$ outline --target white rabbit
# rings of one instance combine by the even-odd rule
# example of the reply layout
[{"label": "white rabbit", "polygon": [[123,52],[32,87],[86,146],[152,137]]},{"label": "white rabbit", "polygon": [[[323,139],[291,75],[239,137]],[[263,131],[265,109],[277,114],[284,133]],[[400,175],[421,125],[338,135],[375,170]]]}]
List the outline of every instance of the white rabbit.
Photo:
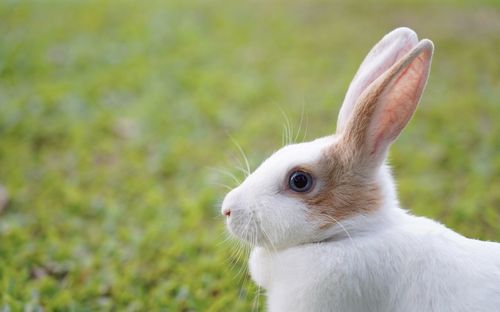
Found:
[{"label": "white rabbit", "polygon": [[227,216],[227,225],[231,233],[254,246],[250,258],[250,272],[255,282],[266,290],[268,310],[274,311],[500,311],[500,244],[469,239],[430,219],[414,216],[400,208],[395,191],[395,185],[389,169],[385,164],[388,148],[408,122],[416,108],[428,78],[433,50],[433,43],[425,38],[419,42],[415,33],[407,28],[398,28],[387,35],[372,49],[362,64],[349,88],[339,115],[336,134],[305,143],[289,145],[277,151],[240,185],[227,194],[222,205],[222,213]]}]

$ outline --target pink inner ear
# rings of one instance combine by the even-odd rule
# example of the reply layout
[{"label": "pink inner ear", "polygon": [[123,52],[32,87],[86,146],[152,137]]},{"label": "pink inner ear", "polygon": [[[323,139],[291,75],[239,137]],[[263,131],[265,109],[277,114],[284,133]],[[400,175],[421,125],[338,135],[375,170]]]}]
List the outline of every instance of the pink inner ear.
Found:
[{"label": "pink inner ear", "polygon": [[431,55],[431,51],[425,50],[417,57],[404,69],[395,78],[385,89],[378,100],[382,105],[383,109],[378,112],[375,118],[376,123],[374,126],[375,140],[371,154],[380,153],[380,147],[384,148],[397,138],[397,137],[408,122],[416,109],[427,80]]},{"label": "pink inner ear", "polygon": [[360,79],[360,82],[358,86],[354,91],[357,99],[365,89],[375,80],[411,50],[414,46],[411,42],[407,42],[407,45],[401,47],[400,50],[387,50],[379,55],[379,63],[371,64],[372,68],[367,68],[368,73]]},{"label": "pink inner ear", "polygon": [[404,28],[398,28],[384,37],[369,53],[364,60],[354,78],[347,92],[341,109],[339,115],[337,127],[337,131],[340,131],[347,122],[360,96],[372,83],[405,55],[418,44],[416,34],[411,30]]}]

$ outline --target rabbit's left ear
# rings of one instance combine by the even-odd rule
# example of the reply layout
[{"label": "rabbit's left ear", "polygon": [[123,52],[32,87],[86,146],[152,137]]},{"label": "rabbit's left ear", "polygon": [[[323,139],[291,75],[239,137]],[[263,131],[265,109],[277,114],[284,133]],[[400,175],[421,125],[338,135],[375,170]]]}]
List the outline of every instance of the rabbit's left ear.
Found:
[{"label": "rabbit's left ear", "polygon": [[418,43],[415,47],[366,88],[357,101],[351,114],[340,135],[344,146],[350,157],[362,167],[377,168],[384,161],[389,145],[395,140],[412,116],[419,102],[428,78],[434,46],[430,40],[424,39]]}]

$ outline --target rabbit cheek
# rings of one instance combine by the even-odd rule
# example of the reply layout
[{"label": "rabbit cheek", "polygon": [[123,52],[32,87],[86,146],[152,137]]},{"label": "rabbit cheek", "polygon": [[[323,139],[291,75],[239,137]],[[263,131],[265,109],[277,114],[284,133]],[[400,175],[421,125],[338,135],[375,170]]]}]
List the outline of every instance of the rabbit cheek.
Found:
[{"label": "rabbit cheek", "polygon": [[366,215],[377,210],[382,204],[381,188],[375,183],[364,185],[343,185],[337,186],[333,189],[326,190],[317,194],[316,196],[307,200],[310,215],[312,219],[321,221],[319,228],[324,229],[336,224],[339,221],[347,219],[360,214]]},{"label": "rabbit cheek", "polygon": [[327,161],[322,164],[328,166],[321,171],[327,173],[323,176],[320,190],[313,196],[305,199],[309,214],[312,220],[320,221],[319,228],[324,229],[336,224],[339,221],[347,219],[360,214],[369,214],[375,211],[381,207],[383,203],[383,197],[382,188],[380,182],[374,179],[368,179],[349,173],[347,166],[341,166],[342,162],[335,162]]}]

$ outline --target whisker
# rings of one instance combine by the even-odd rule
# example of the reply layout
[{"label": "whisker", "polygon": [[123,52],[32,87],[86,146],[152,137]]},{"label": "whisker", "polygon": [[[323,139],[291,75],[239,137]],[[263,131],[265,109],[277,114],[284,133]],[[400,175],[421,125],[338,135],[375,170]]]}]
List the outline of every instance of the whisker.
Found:
[{"label": "whisker", "polygon": [[[246,252],[245,247],[242,245],[237,241],[233,244],[231,251],[232,250],[231,254],[228,260],[230,265],[230,270],[232,271],[236,270],[237,265],[241,262],[242,262],[242,256],[244,257]],[[238,270],[233,278],[237,279],[241,279],[240,275],[242,272],[242,270]]]},{"label": "whisker", "polygon": [[[238,250],[237,248],[238,263],[241,259],[240,258],[241,256],[245,256],[245,254],[247,250],[246,245],[242,242],[238,240],[237,243]],[[248,231],[249,225],[251,221],[250,219],[246,224],[244,232],[244,233],[246,237],[246,232]],[[243,266],[243,267],[239,269],[236,275],[237,276],[238,276],[242,273],[244,273],[245,266]]]},{"label": "whisker", "polygon": [[[240,300],[244,287],[247,282],[248,276],[248,265],[246,264],[238,271],[237,275],[238,277],[241,273],[241,277],[239,279],[240,289],[239,296]],[[251,215],[250,215],[243,231],[243,237],[248,237],[248,232],[250,229],[250,225],[253,220]],[[249,252],[249,248],[245,248],[245,252],[244,256],[247,256]],[[251,243],[253,246],[253,239],[250,239]],[[245,244],[245,247],[249,246]],[[245,299],[246,297],[246,292],[245,294]],[[240,279],[243,278],[242,280]]]},{"label": "whisker", "polygon": [[236,242],[234,238],[230,237],[232,236],[226,233],[219,233],[219,236],[224,236],[224,238],[218,242],[217,243],[218,246],[228,244],[232,244]]},{"label": "whisker", "polygon": [[222,174],[229,177],[230,178],[237,184],[241,184],[241,181],[232,173],[230,171],[215,167],[208,167],[209,170]]},{"label": "whisker", "polygon": [[229,191],[231,191],[233,188],[225,184],[216,182],[212,182],[212,184],[226,189]]},{"label": "whisker", "polygon": [[302,125],[304,116],[304,102],[303,102],[301,110],[301,115],[299,123],[299,126],[297,132],[295,136],[294,140],[296,143],[299,136],[302,129]]},{"label": "whisker", "polygon": [[[259,305],[260,289],[260,285],[257,285],[257,289],[256,294],[254,297],[254,299],[252,305],[252,312],[254,311],[258,311]],[[256,245],[257,239],[257,231],[255,231],[254,233],[253,240],[253,244],[251,245]],[[256,226],[260,227],[258,222],[256,222]]]},{"label": "whisker", "polygon": [[243,176],[246,176],[244,177],[248,176],[248,172],[247,169],[246,169],[239,165],[234,165],[235,169],[243,174]]},{"label": "whisker", "polygon": [[277,105],[278,108],[281,114],[285,120],[285,125],[286,132],[285,130],[286,136],[286,144],[290,144],[293,143],[292,128],[291,123],[289,118],[285,112],[281,107],[282,106]]},{"label": "whisker", "polygon": [[339,225],[339,226],[348,237],[352,244],[353,243],[354,245],[354,242],[351,235],[347,230],[342,223],[333,217],[329,215],[323,214],[321,216],[325,217],[335,222],[335,224]]},{"label": "whisker", "polygon": [[239,279],[240,282],[241,280],[242,274],[245,274],[245,266],[241,266],[237,269],[236,266],[243,261],[246,256],[247,252],[246,248],[245,246],[241,244],[237,244],[236,250],[234,254],[235,260],[231,268],[233,270],[237,270],[235,277]]},{"label": "whisker", "polygon": [[265,231],[263,227],[260,227],[260,229],[266,238],[266,239],[269,243],[274,252],[278,253],[277,252],[277,250],[272,242],[271,238],[270,237],[266,231]]},{"label": "whisker", "polygon": [[254,300],[252,306],[252,312],[254,311],[258,311],[259,309],[259,301],[261,292],[261,288],[259,284],[257,287],[256,293],[256,297],[255,295]]},{"label": "whisker", "polygon": [[231,140],[235,146],[236,146],[244,160],[244,163],[246,167],[246,176],[249,176],[251,172],[251,171],[248,159],[243,149],[232,136],[228,134]]},{"label": "whisker", "polygon": [[305,125],[304,134],[302,138],[302,142],[304,142],[306,139],[307,134],[308,130],[309,122],[308,114],[306,112],[305,119]]},{"label": "whisker", "polygon": [[285,124],[283,124],[282,129],[283,127],[282,134],[282,146],[285,146],[286,145],[287,137],[287,129]]}]

